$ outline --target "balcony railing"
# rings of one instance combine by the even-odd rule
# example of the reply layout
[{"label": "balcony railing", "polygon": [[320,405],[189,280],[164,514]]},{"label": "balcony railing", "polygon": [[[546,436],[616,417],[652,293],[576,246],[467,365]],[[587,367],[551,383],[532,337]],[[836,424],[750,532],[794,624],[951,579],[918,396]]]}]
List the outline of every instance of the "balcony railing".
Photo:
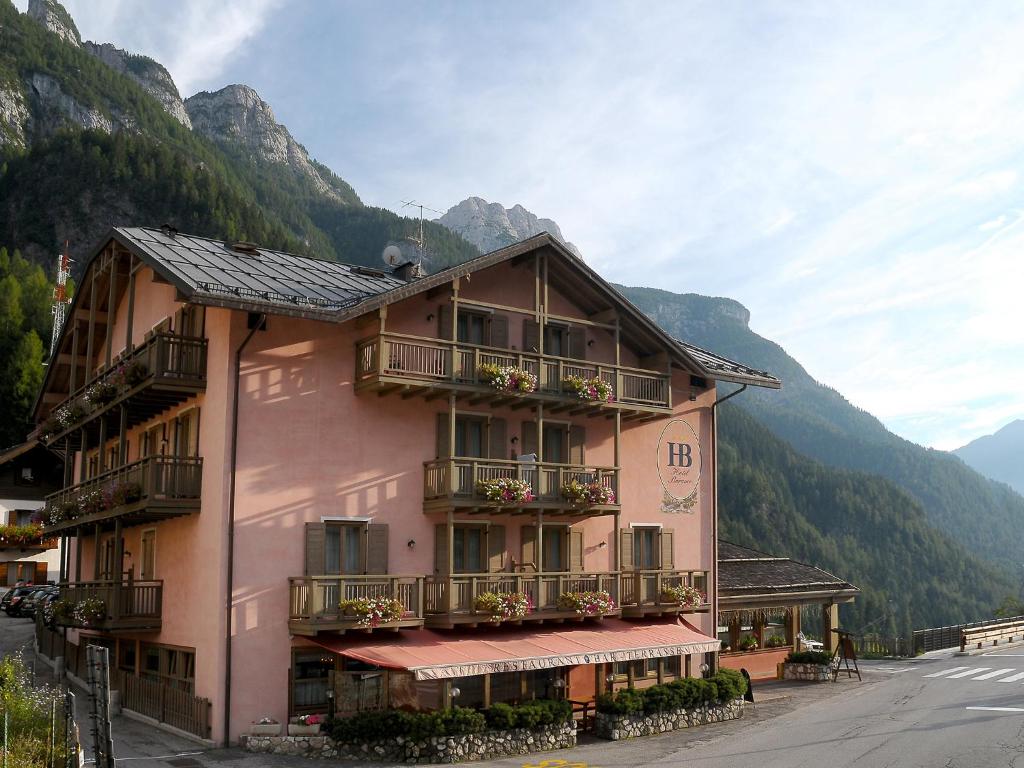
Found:
[{"label": "balcony railing", "polygon": [[[289,625],[292,632],[297,634],[314,635],[320,631],[342,632],[347,629],[415,627],[423,626],[424,606],[424,576],[372,575],[325,575],[289,578]],[[398,600],[404,609],[402,617],[396,621],[368,627],[361,624],[359,615],[352,611],[342,611],[341,601],[370,598],[384,598]]]},{"label": "balcony railing", "polygon": [[705,598],[704,603],[688,610],[699,610],[707,606],[708,586],[708,571],[664,570],[632,570],[622,572],[622,600],[623,614],[627,616],[679,610],[679,605],[664,594],[665,589],[681,586],[687,586],[697,588]]},{"label": "balcony railing", "polygon": [[73,615],[55,613],[55,623],[66,626],[86,627],[92,629],[114,630],[133,629],[160,629],[162,621],[162,581],[139,581],[120,583],[105,581],[93,581],[60,584],[60,599],[73,611],[73,607],[86,601],[101,600],[103,605],[103,616],[90,618],[84,621]]},{"label": "balcony railing", "polygon": [[[568,618],[577,616],[574,611],[559,607],[558,600],[561,595],[571,592],[608,591],[617,606],[619,594],[619,575],[614,572],[584,573],[526,573],[520,574],[492,573],[459,574],[448,577],[442,576],[428,576],[425,583],[426,596],[425,609],[428,623],[439,624],[465,622],[490,621],[490,614],[477,608],[477,597],[488,592],[503,594],[524,593],[532,600],[533,610],[522,619],[527,621],[549,618]],[[618,614],[617,609],[610,614]]]},{"label": "balcony railing", "polygon": [[52,444],[83,427],[127,400],[138,401],[137,407],[129,409],[127,426],[132,426],[205,389],[207,361],[207,339],[187,337],[158,332],[130,351],[51,410],[49,419],[41,427],[41,437],[48,444]]},{"label": "balcony railing", "polygon": [[44,532],[52,533],[88,524],[103,522],[130,513],[132,524],[148,522],[162,518],[198,511],[200,503],[202,479],[202,459],[160,455],[148,457],[109,471],[77,485],[69,487],[47,497],[44,515],[48,517]]},{"label": "balcony railing", "polygon": [[564,383],[567,377],[599,378],[611,385],[614,399],[609,405],[651,408],[671,408],[671,389],[668,375],[647,370],[532,353],[511,351],[447,341],[392,334],[383,334],[357,344],[357,384],[377,380],[382,377],[434,384],[491,386],[481,377],[480,366],[487,364],[522,368],[538,378],[538,394],[577,397]]},{"label": "balcony railing", "polygon": [[467,458],[449,458],[424,462],[424,500],[446,499],[485,506],[491,503],[477,489],[477,482],[508,478],[524,481],[531,487],[536,505],[557,504],[569,506],[587,506],[574,503],[563,495],[563,488],[573,481],[586,485],[596,483],[610,490],[615,500],[603,506],[618,507],[618,472],[617,468],[502,460]]}]

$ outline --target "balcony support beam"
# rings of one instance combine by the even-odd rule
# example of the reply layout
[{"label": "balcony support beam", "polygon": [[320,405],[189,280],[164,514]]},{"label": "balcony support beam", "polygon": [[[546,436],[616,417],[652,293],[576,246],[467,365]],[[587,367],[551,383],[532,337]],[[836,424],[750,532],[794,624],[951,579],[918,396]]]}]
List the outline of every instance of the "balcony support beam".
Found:
[{"label": "balcony support beam", "polygon": [[[109,272],[107,310],[108,317],[114,318],[115,314],[115,310],[117,275],[117,265],[116,256],[112,256],[109,266]],[[105,367],[109,367],[112,359],[113,343],[112,323],[108,323],[106,330],[105,349],[104,357]]]},{"label": "balcony support beam", "polygon": [[77,373],[79,361],[79,325],[76,319],[72,319],[71,357],[69,375],[69,393],[75,392],[77,388]]},{"label": "balcony support beam", "polygon": [[107,437],[107,417],[105,413],[99,417],[99,431],[97,459],[98,474],[103,474],[106,470],[105,461],[105,457]]},{"label": "balcony support beam", "polygon": [[80,430],[80,443],[81,449],[79,455],[79,459],[80,463],[79,468],[79,483],[82,483],[86,481],[87,459],[86,459],[88,447],[88,434],[83,426]]},{"label": "balcony support beam", "polygon": [[[123,540],[122,519],[119,517],[115,519],[114,536],[114,549],[113,566],[109,575],[111,579],[116,580],[117,583],[121,583],[123,577],[124,565],[124,551]],[[113,612],[114,618],[118,618],[118,612]]]},{"label": "balcony support beam", "polygon": [[133,348],[133,328],[136,278],[135,259],[134,255],[131,255],[129,265],[128,298],[126,317],[125,349],[129,351]]},{"label": "balcony support beam", "polygon": [[127,406],[123,401],[120,407],[119,442],[118,451],[118,466],[124,466],[127,461],[126,432],[127,430]]},{"label": "balcony support beam", "polygon": [[93,567],[93,581],[99,581],[100,575],[100,542],[101,528],[98,522],[94,526],[94,535],[93,558],[94,562]]},{"label": "balcony support beam", "polygon": [[75,531],[75,582],[81,582],[82,551],[82,529],[78,527]]}]

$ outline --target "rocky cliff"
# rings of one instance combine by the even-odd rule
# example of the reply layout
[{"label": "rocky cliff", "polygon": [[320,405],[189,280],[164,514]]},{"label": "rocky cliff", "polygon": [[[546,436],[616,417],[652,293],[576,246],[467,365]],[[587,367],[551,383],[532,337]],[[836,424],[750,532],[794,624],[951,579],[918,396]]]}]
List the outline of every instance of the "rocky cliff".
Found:
[{"label": "rocky cliff", "polygon": [[145,56],[131,54],[108,43],[98,44],[87,40],[81,45],[85,50],[113,69],[131,78],[159,101],[170,115],[187,127],[191,128],[191,122],[176,86],[169,72],[159,63]]},{"label": "rocky cliff", "polygon": [[66,42],[77,47],[81,46],[81,38],[78,30],[71,16],[61,4],[55,0],[29,0],[28,15]]},{"label": "rocky cliff", "polygon": [[552,220],[539,218],[519,204],[507,209],[499,203],[490,203],[478,197],[470,197],[448,210],[438,221],[477,247],[481,252],[486,253],[546,231],[563,243],[578,256],[582,256],[575,246],[565,240],[558,225]]},{"label": "rocky cliff", "polygon": [[194,131],[219,144],[245,154],[254,162],[287,165],[299,176],[307,180],[317,191],[343,202],[347,195],[322,175],[304,147],[295,140],[285,126],[278,123],[269,104],[262,100],[253,88],[235,83],[215,92],[200,92],[184,101]]}]

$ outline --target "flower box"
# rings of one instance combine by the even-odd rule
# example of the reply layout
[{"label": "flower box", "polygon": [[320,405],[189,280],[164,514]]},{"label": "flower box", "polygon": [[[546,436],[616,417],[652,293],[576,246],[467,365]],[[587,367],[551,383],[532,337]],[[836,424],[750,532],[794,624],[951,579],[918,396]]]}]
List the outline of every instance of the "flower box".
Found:
[{"label": "flower box", "polygon": [[706,598],[700,590],[694,587],[682,584],[675,586],[663,586],[661,592],[661,600],[664,602],[677,603],[684,608],[697,608],[706,603]]},{"label": "flower box", "polygon": [[321,727],[319,723],[315,724],[310,724],[288,723],[287,736],[312,736],[319,735]]},{"label": "flower box", "polygon": [[580,615],[599,617],[616,610],[616,605],[610,593],[604,590],[598,591],[566,592],[558,596],[557,607],[562,610],[571,610]]},{"label": "flower box", "polygon": [[372,627],[399,621],[405,613],[404,605],[400,601],[384,597],[377,597],[373,598],[361,598],[342,600],[338,606],[343,616],[355,617],[357,626]]},{"label": "flower box", "polygon": [[531,485],[527,481],[504,477],[478,481],[476,485],[476,491],[488,501],[503,504],[519,504],[532,502],[534,498]]},{"label": "flower box", "polygon": [[597,402],[610,402],[614,399],[613,386],[599,377],[587,378],[580,376],[567,376],[562,381],[563,389],[569,394],[573,395],[582,400]]},{"label": "flower box", "polygon": [[478,375],[483,382],[502,392],[521,394],[527,394],[536,391],[539,382],[535,375],[523,369],[513,366],[502,366],[495,364],[484,364],[479,366]]},{"label": "flower box", "polygon": [[479,594],[474,601],[474,607],[476,611],[489,614],[491,622],[499,623],[504,620],[513,620],[522,618],[532,611],[533,607],[532,597],[522,592],[506,593],[498,593],[489,591]]},{"label": "flower box", "polygon": [[282,723],[252,723],[250,727],[250,734],[254,736],[280,736],[283,728]]}]

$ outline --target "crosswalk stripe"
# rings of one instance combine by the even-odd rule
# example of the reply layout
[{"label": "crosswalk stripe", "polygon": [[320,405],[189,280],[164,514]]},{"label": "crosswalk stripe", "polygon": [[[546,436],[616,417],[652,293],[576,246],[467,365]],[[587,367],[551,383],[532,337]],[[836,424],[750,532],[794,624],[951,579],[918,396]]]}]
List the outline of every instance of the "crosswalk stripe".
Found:
[{"label": "crosswalk stripe", "polygon": [[942,677],[948,674],[968,669],[968,667],[961,666],[959,667],[955,667],[930,674],[922,676],[928,678],[935,678]]},{"label": "crosswalk stripe", "polygon": [[1011,672],[1016,671],[1012,668],[1008,668],[1004,669],[998,669],[971,679],[974,681],[980,681],[987,680]]},{"label": "crosswalk stripe", "polygon": [[972,677],[977,674],[992,669],[988,667],[981,667],[977,668],[971,668],[966,671],[957,673],[949,676],[945,679],[955,679],[967,677]]},{"label": "crosswalk stripe", "polygon": [[1016,682],[1023,679],[1024,679],[1024,672],[1021,672],[1002,679],[997,682],[1006,683]]}]

